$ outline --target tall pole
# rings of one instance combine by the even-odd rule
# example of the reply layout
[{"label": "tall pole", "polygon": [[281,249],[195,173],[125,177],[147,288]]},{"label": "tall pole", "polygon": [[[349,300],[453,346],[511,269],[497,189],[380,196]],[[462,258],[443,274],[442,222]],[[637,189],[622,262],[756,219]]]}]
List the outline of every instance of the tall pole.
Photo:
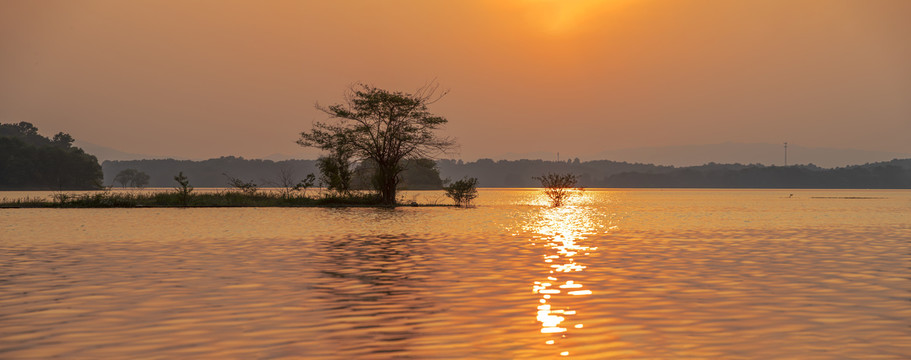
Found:
[{"label": "tall pole", "polygon": [[787,151],[788,143],[786,142],[784,142],[784,166],[786,166],[788,165],[787,158]]}]

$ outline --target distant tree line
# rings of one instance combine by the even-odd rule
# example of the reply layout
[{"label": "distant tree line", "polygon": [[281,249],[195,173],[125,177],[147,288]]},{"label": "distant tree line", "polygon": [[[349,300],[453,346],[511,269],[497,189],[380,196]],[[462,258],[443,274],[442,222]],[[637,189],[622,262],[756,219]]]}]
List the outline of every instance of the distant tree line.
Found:
[{"label": "distant tree line", "polygon": [[95,156],[85,153],[82,149],[72,146],[74,138],[67,133],[61,132],[50,138],[40,135],[36,126],[27,122],[0,124],[0,189],[9,190],[76,190],[100,188],[102,183],[102,170]]},{"label": "distant tree line", "polygon": [[612,175],[628,172],[642,172],[649,173],[669,171],[675,168],[668,166],[660,166],[648,164],[631,163],[603,160],[582,162],[577,158],[566,161],[525,160],[502,160],[482,159],[472,162],[444,159],[436,162],[443,178],[458,179],[468,177],[477,178],[481,187],[541,187],[541,182],[533,178],[549,173],[575,174],[580,187],[604,187],[605,179]]},{"label": "distant tree line", "polygon": [[[422,190],[442,189],[445,179],[477,178],[477,187],[541,187],[541,182],[533,178],[549,173],[574,174],[580,187],[589,188],[617,187],[636,188],[911,188],[911,159],[907,159],[830,169],[809,165],[801,165],[784,167],[753,164],[709,164],[691,167],[678,167],[609,161],[548,161],[538,160],[494,161],[486,158],[473,162],[422,159],[405,161],[399,189]],[[291,169],[296,181],[310,173],[322,176],[315,160],[292,160],[275,162],[268,160],[250,160],[237,157],[224,157],[202,161],[156,160],[108,161],[103,163],[106,184],[111,184],[118,172],[130,168],[150,175],[149,187],[170,187],[174,185],[173,175],[181,171],[198,187],[224,187],[229,185],[225,175],[270,186],[267,180],[277,178],[284,169]],[[371,190],[369,163],[354,165],[352,189]],[[322,186],[327,186],[324,178]]]},{"label": "distant tree line", "polygon": [[[277,161],[253,159],[245,159],[241,157],[229,156],[200,161],[165,159],[151,160],[105,161],[102,165],[106,185],[130,186],[133,176],[117,176],[121,174],[147,174],[148,178],[144,178],[143,185],[153,187],[172,187],[174,183],[174,175],[181,172],[197,187],[232,187],[238,181],[257,184],[262,187],[284,187],[289,184],[295,184],[310,174],[321,174],[316,160],[293,160]],[[442,189],[443,183],[434,161],[425,159],[404,161],[401,181],[398,185],[399,189],[408,190],[429,190]],[[371,174],[366,163],[354,165],[351,183],[351,190],[371,190]],[[314,185],[326,187],[328,183],[324,176]],[[121,180],[127,181],[125,185]]]},{"label": "distant tree line", "polygon": [[521,160],[516,161],[481,159],[474,162],[465,162],[453,160],[439,160],[438,165],[443,178],[477,177],[482,187],[540,187],[540,182],[533,178],[546,173],[575,174],[579,186],[590,188],[791,188],[911,188],[911,159],[898,159],[890,161],[831,169],[821,168],[811,164],[782,167],[756,164],[719,164],[711,163],[701,166],[679,167],[609,161],[605,160],[583,162],[576,159],[565,161]]},{"label": "distant tree line", "polygon": [[148,187],[172,187],[175,181],[173,176],[181,172],[197,187],[225,187],[229,185],[230,177],[263,184],[271,180],[276,180],[284,174],[302,178],[308,174],[317,172],[314,160],[294,160],[278,161],[251,159],[245,159],[241,157],[227,156],[218,158],[199,161],[167,159],[115,161],[103,161],[102,166],[106,185],[119,185],[117,174],[129,169],[148,174]]},{"label": "distant tree line", "polygon": [[605,187],[643,188],[833,188],[853,188],[894,189],[911,188],[911,169],[895,165],[885,164],[866,165],[831,169],[824,169],[802,166],[772,167],[760,166],[708,168],[702,167],[681,168],[662,173],[629,172],[613,175],[604,180]]}]

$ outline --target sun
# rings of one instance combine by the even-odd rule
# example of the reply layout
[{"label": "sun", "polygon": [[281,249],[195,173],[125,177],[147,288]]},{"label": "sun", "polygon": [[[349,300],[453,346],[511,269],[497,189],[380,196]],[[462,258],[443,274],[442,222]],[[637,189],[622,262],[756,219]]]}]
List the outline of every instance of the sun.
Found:
[{"label": "sun", "polygon": [[563,38],[576,35],[610,23],[610,19],[622,14],[627,6],[640,2],[642,0],[484,0],[482,4],[490,11],[503,17],[496,18],[501,24],[521,27],[526,33],[542,35],[550,37]]},{"label": "sun", "polygon": [[608,0],[521,0],[521,5],[524,9],[527,20],[544,33],[554,35],[570,34],[581,30],[590,25],[590,21],[596,19],[595,15],[606,7],[612,1]]}]

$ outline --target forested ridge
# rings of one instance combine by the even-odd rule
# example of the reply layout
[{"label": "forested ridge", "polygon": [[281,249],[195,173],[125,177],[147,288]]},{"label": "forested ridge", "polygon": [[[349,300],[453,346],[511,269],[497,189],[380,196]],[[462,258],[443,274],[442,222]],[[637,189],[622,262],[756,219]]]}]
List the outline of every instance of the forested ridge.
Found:
[{"label": "forested ridge", "polygon": [[[588,161],[500,160],[482,159],[472,162],[445,159],[436,161],[436,172],[427,168],[433,164],[425,160],[403,172],[402,189],[440,189],[439,179],[460,179],[466,177],[478,177],[480,187],[539,187],[540,183],[532,178],[547,173],[572,173],[578,177],[580,186],[589,188],[610,187],[652,188],[911,188],[911,158],[830,169],[812,165],[768,166],[757,164],[708,164],[690,167],[678,167],[604,160]],[[237,157],[224,157],[205,161],[163,160],[106,161],[103,165],[107,185],[120,170],[132,168],[149,173],[152,187],[169,187],[174,185],[173,176],[182,170],[197,187],[225,187],[227,182],[224,174],[265,185],[281,173],[281,169],[289,169],[299,178],[311,173],[319,175],[315,160],[296,160],[278,161],[245,159]],[[354,183],[356,188],[369,189],[369,177],[362,172]]]},{"label": "forested ridge", "polygon": [[569,173],[577,175],[581,186],[592,188],[895,188],[900,189],[911,188],[911,159],[896,159],[891,161],[836,168],[822,168],[814,165],[768,166],[757,164],[721,164],[711,163],[699,166],[683,167],[664,166],[603,160],[582,162],[577,159],[564,161],[522,160],[514,161],[482,159],[475,162],[464,162],[452,160],[440,160],[438,165],[444,177],[459,178],[466,176],[477,177],[481,187],[539,187],[539,183],[531,178],[546,173]]},{"label": "forested ridge", "polygon": [[[699,166],[678,167],[604,160],[588,161],[500,160],[482,159],[472,162],[445,159],[441,160],[418,159],[404,161],[399,189],[428,190],[441,189],[445,179],[477,178],[480,187],[537,187],[541,184],[532,178],[547,173],[565,173],[577,175],[580,186],[591,188],[857,188],[904,189],[911,188],[911,158],[836,168],[822,168],[814,165],[768,166],[757,164],[721,164],[711,163]],[[226,187],[231,178],[254,182],[261,186],[276,185],[283,176],[297,181],[311,174],[320,175],[316,160],[296,160],[272,161],[229,156],[200,161],[164,159],[156,160],[106,161],[100,165],[95,157],[72,145],[74,140],[69,134],[61,132],[50,138],[39,134],[36,126],[26,122],[0,125],[0,190],[72,190],[93,189],[114,185],[117,174],[125,170],[142,172],[149,175],[148,187],[173,187],[175,175],[182,171],[196,187]],[[368,164],[355,164],[352,186],[356,189],[370,189],[373,170]]]},{"label": "forested ridge", "polygon": [[74,138],[66,133],[61,132],[50,138],[40,135],[37,128],[33,124],[27,122],[0,124],[0,190],[79,190],[100,188],[102,183],[102,170],[96,157],[86,153],[80,148],[72,146]]},{"label": "forested ridge", "polygon": [[[102,165],[106,185],[115,185],[114,179],[119,172],[128,169],[133,169],[147,173],[150,177],[148,187],[172,187],[176,184],[173,178],[178,172],[183,172],[195,187],[227,187],[231,177],[254,183],[260,186],[273,186],[280,181],[281,177],[286,175],[296,182],[309,174],[320,175],[316,160],[291,160],[277,161],[245,158],[232,156],[226,156],[202,161],[165,159],[117,161],[105,161]],[[443,188],[440,175],[433,167],[434,161],[425,159],[405,161],[400,188],[415,190],[434,190]],[[371,189],[369,170],[364,166],[358,166],[355,170],[355,178],[353,182],[355,189]]]}]

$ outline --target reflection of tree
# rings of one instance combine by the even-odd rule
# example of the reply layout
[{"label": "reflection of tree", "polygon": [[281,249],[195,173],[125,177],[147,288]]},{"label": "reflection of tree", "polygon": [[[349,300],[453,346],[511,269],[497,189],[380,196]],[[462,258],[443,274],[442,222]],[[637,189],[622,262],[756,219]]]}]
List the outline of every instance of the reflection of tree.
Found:
[{"label": "reflection of tree", "polygon": [[434,306],[427,292],[425,279],[432,273],[423,255],[426,244],[423,240],[403,235],[383,235],[367,237],[349,237],[331,238],[318,244],[318,254],[325,257],[326,264],[332,264],[333,269],[320,271],[323,276],[314,287],[314,297],[334,305],[324,315],[327,323],[345,324],[347,330],[328,332],[322,342],[331,342],[326,346],[333,346],[342,352],[369,349],[376,352],[393,353],[407,351],[409,341],[419,334],[420,322],[414,321],[434,312]]}]

